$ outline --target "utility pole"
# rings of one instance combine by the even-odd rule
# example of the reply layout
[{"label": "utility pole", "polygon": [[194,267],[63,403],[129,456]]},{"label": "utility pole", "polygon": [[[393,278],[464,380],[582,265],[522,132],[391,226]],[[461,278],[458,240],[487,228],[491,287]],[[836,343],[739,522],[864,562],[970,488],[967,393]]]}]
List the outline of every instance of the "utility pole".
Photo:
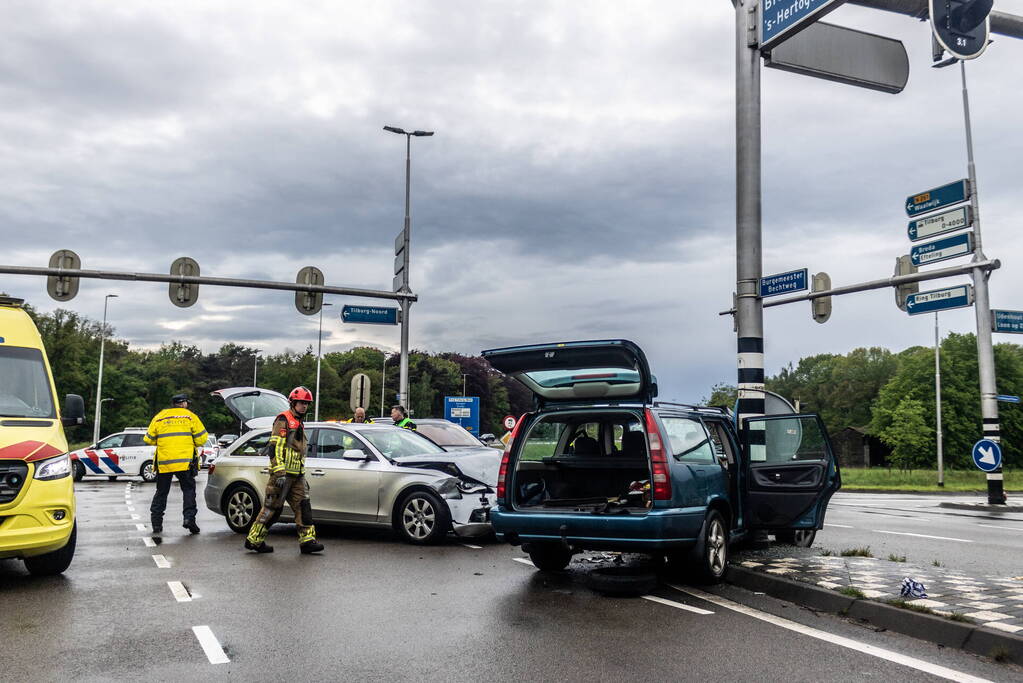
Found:
[{"label": "utility pole", "polygon": [[107,294],[104,299],[104,309],[103,320],[101,330],[101,345],[98,370],[94,423],[93,444],[99,441],[100,433],[102,398],[102,385],[104,362],[105,341],[106,331],[108,302],[110,298],[118,298],[117,294]]},{"label": "utility pole", "polygon": [[934,317],[935,339],[935,363],[936,429],[937,467],[938,472],[937,479],[937,485],[944,488],[943,445],[942,418],[941,391],[940,354],[940,338],[938,312],[935,310]]},{"label": "utility pole", "polygon": [[[410,152],[411,136],[422,137],[435,135],[433,131],[427,131],[417,130],[409,132],[393,126],[384,126],[384,130],[390,132],[406,136],[405,195],[405,208],[403,238],[403,267],[401,275],[401,291],[406,293],[410,291],[409,284],[409,269],[411,220],[410,215]],[[409,409],[408,365],[409,357],[409,321],[410,302],[409,298],[402,298],[401,303],[401,350],[399,392],[398,403]]]},{"label": "utility pole", "polygon": [[259,385],[257,385],[258,363],[258,358],[259,350],[257,349],[254,355],[254,359],[253,378],[252,386],[255,387]]},{"label": "utility pole", "polygon": [[466,385],[468,374],[462,373],[463,379],[463,386],[462,397],[466,396]]},{"label": "utility pole", "polygon": [[[981,398],[982,437],[1000,444],[1000,431],[992,338],[991,312],[988,285],[989,271],[978,267],[973,272],[975,299],[974,305],[977,329],[978,362]],[[968,177],[970,185],[975,247],[973,262],[978,263],[985,260],[982,245],[978,193],[973,148],[969,101],[964,61],[960,60],[960,67],[968,165]],[[1002,466],[987,474],[988,504],[1005,504],[1006,498],[1004,491]]]},{"label": "utility pole", "polygon": [[324,302],[321,307],[319,313],[318,347],[317,354],[316,379],[315,407],[314,410],[314,421],[319,422],[319,411],[320,403],[319,399],[320,391],[321,366],[322,348],[322,330],[323,308],[333,304]]}]

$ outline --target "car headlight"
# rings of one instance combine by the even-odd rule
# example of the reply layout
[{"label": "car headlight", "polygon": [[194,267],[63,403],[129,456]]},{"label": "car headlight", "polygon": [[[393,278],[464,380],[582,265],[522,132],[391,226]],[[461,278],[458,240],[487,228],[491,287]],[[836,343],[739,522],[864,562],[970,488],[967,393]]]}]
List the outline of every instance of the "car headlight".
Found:
[{"label": "car headlight", "polygon": [[56,457],[41,461],[36,467],[34,475],[34,479],[41,480],[53,480],[71,475],[71,461],[67,453]]},{"label": "car headlight", "polygon": [[458,480],[456,486],[460,492],[470,494],[488,492],[490,488],[477,482],[473,482],[462,480]]}]

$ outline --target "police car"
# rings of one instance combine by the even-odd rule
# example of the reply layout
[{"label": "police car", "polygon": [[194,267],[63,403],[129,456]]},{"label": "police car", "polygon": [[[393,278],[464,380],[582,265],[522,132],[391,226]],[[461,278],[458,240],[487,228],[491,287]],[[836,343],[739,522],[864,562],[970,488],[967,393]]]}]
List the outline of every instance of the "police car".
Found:
[{"label": "police car", "polygon": [[122,431],[107,436],[95,444],[71,453],[74,480],[78,481],[88,475],[106,475],[111,481],[116,480],[118,476],[139,476],[146,482],[156,481],[156,472],[154,467],[155,447],[144,443],[145,428],[127,428]]}]

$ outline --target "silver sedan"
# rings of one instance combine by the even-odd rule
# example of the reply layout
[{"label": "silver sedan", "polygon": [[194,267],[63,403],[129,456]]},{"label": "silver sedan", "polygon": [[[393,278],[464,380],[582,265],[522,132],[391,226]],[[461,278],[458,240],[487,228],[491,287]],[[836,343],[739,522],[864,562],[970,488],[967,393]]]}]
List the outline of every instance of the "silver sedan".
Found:
[{"label": "silver sedan", "polygon": [[[490,509],[496,504],[495,495],[501,453],[490,448],[446,450],[420,434],[392,426],[376,424],[319,422],[305,425],[309,441],[306,464],[314,522],[393,528],[400,537],[413,544],[439,543],[450,531],[463,538],[491,534]],[[248,432],[224,450],[211,467],[204,495],[207,508],[225,516],[230,529],[246,534],[260,508],[269,474],[267,457],[258,455],[270,435],[269,424]],[[282,522],[294,519],[287,505],[281,515]]]}]

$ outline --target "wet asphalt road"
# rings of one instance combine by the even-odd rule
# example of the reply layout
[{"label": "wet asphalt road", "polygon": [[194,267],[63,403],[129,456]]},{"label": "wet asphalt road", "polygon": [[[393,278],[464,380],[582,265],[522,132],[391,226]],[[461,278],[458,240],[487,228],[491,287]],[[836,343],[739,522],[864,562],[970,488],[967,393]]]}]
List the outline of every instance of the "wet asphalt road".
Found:
[{"label": "wet asphalt road", "polygon": [[815,545],[839,553],[842,549],[869,547],[874,557],[885,558],[890,554],[906,557],[908,561],[926,565],[936,560],[944,566],[980,576],[995,575],[1008,578],[1023,575],[1023,513],[962,510],[938,507],[941,501],[978,502],[987,498],[980,496],[952,496],[844,493],[840,491],[830,502],[823,530],[818,533]]},{"label": "wet asphalt road", "polygon": [[[620,681],[624,680],[779,681],[943,680],[948,679],[1023,680],[1022,670],[889,633],[877,633],[848,622],[727,586],[713,589],[705,600],[663,583],[651,595],[662,600],[603,597],[585,587],[585,563],[562,575],[545,575],[518,561],[520,550],[491,542],[472,549],[453,540],[439,547],[417,548],[393,540],[389,534],[332,528],[319,530],[328,551],[322,556],[300,556],[292,525],[277,525],[270,535],[277,552],[261,556],[242,551],[242,538],[200,504],[201,535],[191,536],[176,524],[181,494],[173,488],[161,545],[147,546],[148,532],[135,527],[147,523],[152,485],[89,479],[76,485],[80,539],[74,563],[63,577],[33,580],[18,561],[0,561],[0,641],[4,642],[3,680],[467,680]],[[924,671],[835,643],[838,637],[920,659]],[[773,615],[819,630],[815,638],[763,620]],[[193,627],[208,627],[214,643],[210,655],[203,649]],[[185,601],[178,601],[167,582],[182,582]],[[729,609],[737,603],[751,606],[761,618]],[[221,649],[228,662],[214,665]]]}]

